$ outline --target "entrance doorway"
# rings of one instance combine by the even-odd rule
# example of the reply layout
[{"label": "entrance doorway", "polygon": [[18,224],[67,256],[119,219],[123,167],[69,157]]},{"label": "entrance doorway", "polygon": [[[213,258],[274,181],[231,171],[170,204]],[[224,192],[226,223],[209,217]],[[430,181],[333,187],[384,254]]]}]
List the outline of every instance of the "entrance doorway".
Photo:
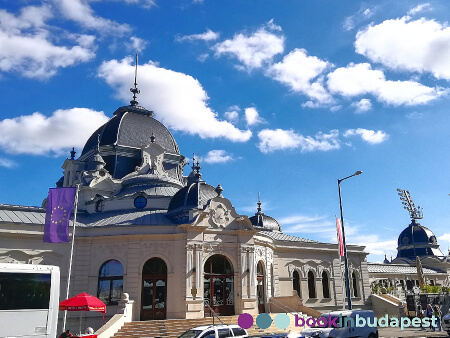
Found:
[{"label": "entrance doorway", "polygon": [[264,285],[265,279],[263,263],[260,260],[257,265],[257,287],[258,305],[258,309],[259,313],[265,313],[265,289]]},{"label": "entrance doorway", "polygon": [[205,316],[211,313],[208,305],[219,315],[225,316],[234,315],[234,271],[231,263],[227,257],[218,254],[212,256],[205,262],[204,269],[204,292]]},{"label": "entrance doorway", "polygon": [[141,313],[140,318],[141,320],[166,319],[167,295],[167,267],[165,262],[160,258],[150,258],[144,265],[142,273],[142,284],[141,307]]}]

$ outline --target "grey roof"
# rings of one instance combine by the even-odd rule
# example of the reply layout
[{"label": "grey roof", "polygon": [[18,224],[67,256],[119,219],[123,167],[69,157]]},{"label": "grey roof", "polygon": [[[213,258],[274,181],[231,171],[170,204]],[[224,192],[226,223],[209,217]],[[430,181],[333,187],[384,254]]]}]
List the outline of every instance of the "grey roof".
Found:
[{"label": "grey roof", "polygon": [[[398,265],[390,264],[368,263],[368,269],[369,273],[381,273],[404,274],[417,274],[417,268],[414,266]],[[446,274],[446,272],[438,269],[434,269],[428,268],[423,267],[424,274]]]},{"label": "grey roof", "polygon": [[38,207],[32,207],[12,205],[0,204],[0,222],[9,222],[29,224],[45,224],[45,209]]},{"label": "grey roof", "polygon": [[274,240],[280,241],[293,242],[298,242],[317,243],[321,243],[316,241],[289,235],[279,232],[265,231],[261,231],[258,233],[266,236]]},{"label": "grey roof", "polygon": [[255,229],[260,230],[262,227],[262,230],[268,230],[281,231],[281,228],[277,220],[270,216],[264,214],[264,213],[260,212],[253,215],[255,216],[249,217],[249,219],[255,228]]},{"label": "grey roof", "polygon": [[170,197],[175,195],[180,189],[176,187],[166,186],[160,186],[140,185],[133,186],[124,188],[118,192],[115,196],[119,197],[122,196],[133,195],[134,193],[143,192],[150,196],[166,196]]},{"label": "grey roof", "polygon": [[168,210],[171,211],[181,208],[189,209],[196,208],[199,206],[204,206],[213,198],[219,196],[214,187],[210,185],[203,181],[193,183],[179,190],[174,196],[170,202]]},{"label": "grey roof", "polygon": [[95,227],[99,226],[118,225],[124,225],[175,225],[167,216],[167,212],[164,210],[144,210],[138,211],[135,209],[132,210],[109,211],[90,214],[77,215],[77,224],[84,226]]},{"label": "grey roof", "polygon": [[161,123],[152,117],[153,113],[141,107],[125,106],[117,109],[112,118],[100,128],[94,132],[87,142],[82,152],[82,156],[88,153],[97,147],[98,137],[97,135],[100,134],[100,146],[109,145],[119,145],[137,148],[152,143],[151,137],[153,132],[156,138],[155,142],[159,144],[168,151],[179,155],[179,148],[169,130]]}]

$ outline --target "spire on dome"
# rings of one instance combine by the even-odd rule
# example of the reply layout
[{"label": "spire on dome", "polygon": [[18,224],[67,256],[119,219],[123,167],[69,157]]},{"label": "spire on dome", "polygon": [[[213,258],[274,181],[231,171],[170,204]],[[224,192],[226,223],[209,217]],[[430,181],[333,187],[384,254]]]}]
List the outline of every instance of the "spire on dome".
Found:
[{"label": "spire on dome", "polygon": [[70,154],[71,158],[69,159],[74,160],[75,158],[76,151],[74,150],[74,146],[70,152]]},{"label": "spire on dome", "polygon": [[202,181],[202,175],[200,172],[201,167],[199,161],[199,157],[197,154],[197,161],[195,158],[195,153],[193,153],[192,164],[192,172],[189,174],[188,179],[188,184],[190,184]]},{"label": "spire on dome", "polygon": [[130,88],[130,90],[133,94],[133,100],[130,101],[131,106],[136,106],[138,105],[138,101],[136,100],[137,96],[140,92],[140,91],[137,87],[137,76],[138,58],[138,54],[136,54],[135,71],[135,75],[134,88]]},{"label": "spire on dome", "polygon": [[262,211],[260,198],[260,194],[258,191],[258,200],[257,205],[258,205],[257,209],[257,213],[255,214],[262,214]]}]

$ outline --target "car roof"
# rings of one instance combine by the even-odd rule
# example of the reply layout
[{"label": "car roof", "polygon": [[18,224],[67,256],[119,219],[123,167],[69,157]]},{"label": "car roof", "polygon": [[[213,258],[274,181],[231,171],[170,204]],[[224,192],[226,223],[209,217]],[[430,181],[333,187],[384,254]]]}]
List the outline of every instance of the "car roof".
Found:
[{"label": "car roof", "polygon": [[240,326],[238,325],[233,324],[229,325],[221,324],[217,324],[219,325],[208,325],[198,326],[190,329],[193,330],[202,330],[202,331],[210,328],[214,328],[214,327],[219,329],[222,328],[240,328]]},{"label": "car roof", "polygon": [[341,311],[334,311],[327,313],[323,313],[322,316],[330,315],[334,316],[338,316],[340,315],[347,316],[356,313],[362,313],[373,314],[375,313],[371,310],[343,310]]}]

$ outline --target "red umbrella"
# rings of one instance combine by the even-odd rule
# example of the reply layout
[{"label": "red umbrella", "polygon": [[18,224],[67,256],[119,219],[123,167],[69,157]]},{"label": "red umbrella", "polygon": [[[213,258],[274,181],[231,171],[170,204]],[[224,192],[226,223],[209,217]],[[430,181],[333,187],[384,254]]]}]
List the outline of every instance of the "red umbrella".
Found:
[{"label": "red umbrella", "polygon": [[[99,299],[84,292],[80,294],[59,303],[59,308],[61,312],[65,310],[70,311],[95,311],[106,313],[106,305]],[[80,335],[81,333],[81,328],[82,316],[81,318],[82,313],[80,312]]]},{"label": "red umbrella", "polygon": [[82,293],[59,303],[59,308],[62,312],[64,310],[71,311],[96,311],[106,313],[106,305],[99,299],[84,292]]}]

